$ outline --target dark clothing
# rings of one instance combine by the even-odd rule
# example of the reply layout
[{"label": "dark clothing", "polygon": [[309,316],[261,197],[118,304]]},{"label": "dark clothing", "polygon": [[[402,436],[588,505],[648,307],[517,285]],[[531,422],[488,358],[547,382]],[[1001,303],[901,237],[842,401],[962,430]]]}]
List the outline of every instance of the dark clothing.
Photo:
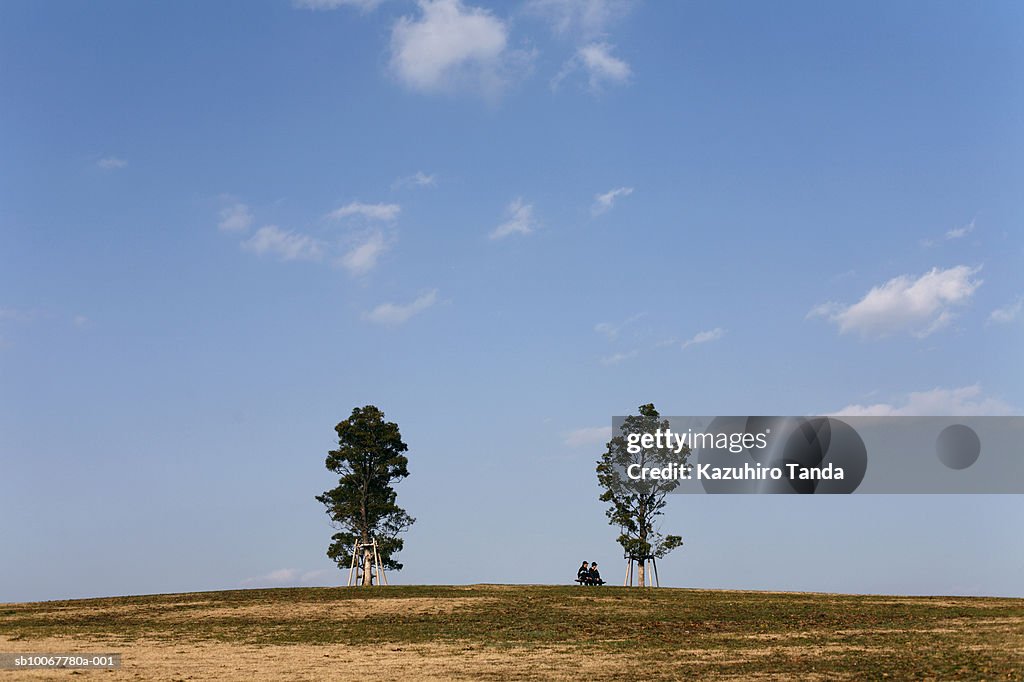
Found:
[{"label": "dark clothing", "polygon": [[589,569],[585,567],[582,567],[578,570],[577,579],[580,583],[585,583],[589,581]]},{"label": "dark clothing", "polygon": [[588,583],[595,585],[603,585],[604,583],[597,569],[591,568],[588,572]]}]

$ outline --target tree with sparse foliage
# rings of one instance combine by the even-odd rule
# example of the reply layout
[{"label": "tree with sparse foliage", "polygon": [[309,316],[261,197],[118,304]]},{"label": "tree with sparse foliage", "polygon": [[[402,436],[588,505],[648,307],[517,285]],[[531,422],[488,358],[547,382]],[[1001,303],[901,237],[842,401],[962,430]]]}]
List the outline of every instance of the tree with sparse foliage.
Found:
[{"label": "tree with sparse foliage", "polygon": [[[325,506],[333,527],[339,531],[333,535],[327,554],[343,571],[351,566],[354,544],[367,544],[375,540],[382,568],[390,570],[401,570],[403,565],[393,558],[403,548],[404,542],[399,536],[416,521],[396,504],[397,493],[391,485],[408,476],[406,452],[409,448],[403,441],[397,424],[385,421],[383,412],[374,405],[353,409],[351,416],[337,425],[338,447],[327,454],[326,468],[339,475],[338,485],[315,498]],[[372,550],[364,549],[362,558],[362,585],[373,585]]]},{"label": "tree with sparse foliage", "polygon": [[669,421],[662,419],[652,403],[639,407],[639,415],[626,417],[617,434],[608,442],[606,451],[598,462],[597,477],[603,491],[599,499],[609,504],[606,514],[610,524],[620,527],[619,543],[629,558],[638,560],[638,585],[645,586],[644,559],[651,557],[661,558],[684,543],[679,535],[663,535],[654,524],[666,505],[666,496],[680,484],[676,479],[653,479],[633,480],[627,474],[628,467],[634,463],[644,467],[664,467],[674,462],[681,467],[686,465],[691,450],[687,447],[677,453],[671,448],[639,448],[639,452],[629,453],[629,434],[655,433],[659,428],[663,431],[669,429]]}]

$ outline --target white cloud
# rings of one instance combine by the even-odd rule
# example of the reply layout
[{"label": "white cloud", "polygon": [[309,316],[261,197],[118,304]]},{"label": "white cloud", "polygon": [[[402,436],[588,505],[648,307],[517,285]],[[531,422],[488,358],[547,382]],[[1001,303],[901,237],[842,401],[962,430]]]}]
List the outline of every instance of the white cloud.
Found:
[{"label": "white cloud", "polygon": [[564,64],[561,69],[551,81],[551,90],[557,90],[565,79],[577,71],[582,70],[587,74],[589,89],[594,92],[599,92],[605,84],[613,84],[620,85],[628,82],[632,74],[629,64],[623,60],[612,55],[613,46],[604,42],[594,42],[580,47],[575,55]]},{"label": "white cloud", "polygon": [[888,403],[880,403],[867,405],[851,404],[833,414],[840,416],[967,416],[982,415],[997,416],[1019,414],[1017,410],[999,399],[983,396],[980,385],[975,385],[951,389],[937,388],[927,391],[909,393],[900,404]]},{"label": "white cloud", "polygon": [[989,316],[988,321],[994,323],[1008,323],[1013,321],[1021,312],[1024,307],[1024,296],[1020,296],[1013,302],[997,309],[993,310]]},{"label": "white cloud", "polygon": [[614,341],[622,331],[647,316],[647,312],[640,312],[629,317],[619,323],[603,322],[599,323],[594,326],[594,331],[605,336],[610,341]]},{"label": "white cloud", "polygon": [[369,234],[365,239],[339,258],[338,263],[353,275],[361,275],[367,273],[375,267],[380,256],[387,251],[390,245],[383,234],[378,231]]},{"label": "white cloud", "polygon": [[591,208],[592,214],[596,216],[604,213],[611,209],[618,198],[631,195],[634,191],[632,187],[619,187],[604,193],[595,195],[595,201]]},{"label": "white cloud", "polygon": [[515,198],[506,208],[506,213],[508,220],[500,225],[491,232],[490,238],[496,240],[515,234],[527,235],[533,232],[536,227],[536,223],[533,216],[533,205],[524,203],[523,198]]},{"label": "white cloud", "polygon": [[104,170],[112,170],[121,169],[127,166],[128,162],[123,159],[115,157],[105,157],[100,159],[96,162],[96,166]]},{"label": "white cloud", "polygon": [[582,36],[586,41],[601,35],[617,20],[626,14],[634,3],[630,0],[529,0],[526,4],[527,12],[546,19],[556,33]]},{"label": "white cloud", "polygon": [[333,572],[329,569],[303,570],[292,568],[283,568],[270,571],[264,575],[247,578],[240,582],[245,586],[279,586],[316,583],[321,582]]},{"label": "white cloud", "polygon": [[89,318],[81,314],[67,316],[59,315],[39,309],[28,309],[8,308],[0,307],[0,322],[21,323],[31,323],[41,320],[53,320],[55,317],[61,320],[68,321],[74,326],[80,328],[91,326],[92,322]]},{"label": "white cloud", "polygon": [[518,198],[511,201],[505,208],[505,214],[509,219],[497,226],[490,234],[490,239],[497,240],[503,239],[511,235],[527,235],[537,227],[537,222],[534,218],[534,205],[523,203],[522,199]]},{"label": "white cloud", "polygon": [[611,54],[612,46],[606,43],[592,43],[581,47],[578,53],[589,75],[590,86],[595,89],[599,88],[603,83],[608,82],[619,84],[627,82],[631,75],[630,66],[624,61]]},{"label": "white cloud", "polygon": [[383,303],[364,315],[367,319],[376,323],[392,326],[396,326],[405,322],[413,316],[429,308],[435,304],[437,299],[437,290],[435,289],[422,295],[408,304]]},{"label": "white cloud", "polygon": [[924,247],[930,248],[938,246],[944,241],[956,240],[964,237],[975,230],[975,220],[973,220],[965,225],[947,230],[941,239],[934,239],[928,238],[920,240],[920,244]]},{"label": "white cloud", "polygon": [[337,220],[352,216],[361,216],[368,219],[386,221],[394,220],[399,214],[401,210],[400,206],[396,204],[387,204],[381,203],[369,204],[358,201],[354,201],[327,214],[327,218]]},{"label": "white cloud", "polygon": [[817,306],[808,313],[808,317],[823,316],[837,324],[841,333],[853,331],[867,337],[880,337],[902,332],[908,332],[920,337],[926,336],[946,325],[954,318],[953,308],[967,303],[982,282],[973,278],[981,269],[962,265],[943,270],[934,268],[916,279],[908,275],[898,276],[879,286],[874,287],[857,303],[850,305],[827,303]]},{"label": "white cloud", "polygon": [[508,33],[506,24],[487,10],[465,5],[459,0],[418,0],[420,17],[402,17],[393,25],[391,41],[391,66],[401,81],[411,88],[423,92],[449,91],[461,86],[482,90],[486,95],[495,96],[502,88],[511,55],[507,49]]},{"label": "white cloud", "polygon": [[599,360],[600,364],[608,366],[618,364],[628,359],[635,357],[639,354],[639,350],[635,349],[627,352],[619,352],[606,356],[601,357]]},{"label": "white cloud", "polygon": [[[32,320],[37,315],[30,311],[21,310],[13,308],[6,308],[0,307],[0,322],[8,321],[15,322],[27,322]],[[14,344],[0,334],[0,349],[10,348]]]},{"label": "white cloud", "polygon": [[242,242],[242,247],[246,250],[262,255],[267,254],[276,255],[282,260],[288,261],[295,260],[321,260],[324,251],[323,243],[312,237],[291,231],[285,231],[274,225],[269,225],[261,228],[248,239]]},{"label": "white cloud", "polygon": [[607,40],[609,30],[615,22],[628,14],[634,4],[635,0],[527,0],[526,12],[546,19],[556,34],[572,36],[578,47],[574,55],[564,63],[560,70],[551,81],[551,88],[556,91],[563,80],[575,72],[583,70],[588,77],[588,83],[591,90],[597,92],[606,84],[624,84],[631,78],[632,71],[628,63],[612,54],[614,48]]},{"label": "white cloud", "polygon": [[251,225],[253,221],[253,216],[246,204],[242,203],[236,203],[221,209],[219,214],[220,220],[218,224],[219,229],[225,231],[239,232],[247,230]]},{"label": "white cloud", "polygon": [[[389,249],[393,240],[388,238],[378,229],[365,234],[343,255],[335,262],[356,276],[367,273],[375,267],[380,256]],[[331,212],[326,216],[330,219],[337,220],[358,216],[368,220],[389,222],[397,218],[401,210],[399,205],[382,203],[370,204],[354,201]]]},{"label": "white cloud", "polygon": [[363,12],[370,12],[377,8],[384,0],[294,0],[294,6],[301,9],[322,10],[331,10],[343,7],[351,7],[359,10]]},{"label": "white cloud", "polygon": [[693,337],[682,343],[681,348],[685,349],[691,346],[716,341],[720,339],[724,336],[725,332],[724,328],[715,328],[710,330],[698,332]]},{"label": "white cloud", "polygon": [[605,445],[611,438],[611,434],[612,430],[610,426],[603,426],[599,427],[587,427],[574,430],[565,434],[564,441],[565,445],[572,447],[577,447],[595,445]]},{"label": "white cloud", "polygon": [[32,319],[34,315],[29,312],[12,308],[0,308],[0,320],[24,321]]},{"label": "white cloud", "polygon": [[959,239],[965,236],[974,230],[975,226],[975,222],[973,219],[969,224],[956,228],[952,228],[945,233],[945,239],[950,240]]},{"label": "white cloud", "polygon": [[431,187],[436,185],[436,175],[432,174],[427,174],[418,170],[415,174],[403,177],[395,181],[393,187],[404,187],[408,186],[419,187]]}]

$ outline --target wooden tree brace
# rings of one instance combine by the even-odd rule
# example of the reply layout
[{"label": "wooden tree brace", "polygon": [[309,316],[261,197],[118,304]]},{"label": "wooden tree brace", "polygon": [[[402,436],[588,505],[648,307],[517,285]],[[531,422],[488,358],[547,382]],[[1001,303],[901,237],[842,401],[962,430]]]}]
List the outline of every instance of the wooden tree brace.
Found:
[{"label": "wooden tree brace", "polygon": [[352,559],[348,579],[347,586],[360,586],[362,583],[360,579],[360,572],[363,570],[362,563],[358,561],[358,557],[368,548],[372,550],[370,571],[371,577],[371,585],[374,575],[379,586],[388,586],[387,578],[382,565],[375,538],[369,543],[357,543],[353,544]]}]

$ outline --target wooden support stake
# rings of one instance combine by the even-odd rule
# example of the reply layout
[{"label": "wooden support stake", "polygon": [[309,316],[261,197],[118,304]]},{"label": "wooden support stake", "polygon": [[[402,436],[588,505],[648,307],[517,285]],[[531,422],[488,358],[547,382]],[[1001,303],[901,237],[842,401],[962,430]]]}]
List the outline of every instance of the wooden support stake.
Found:
[{"label": "wooden support stake", "polygon": [[372,544],[373,547],[374,559],[376,570],[378,586],[383,585],[382,578],[382,568],[380,564],[380,560],[378,552],[375,537]]},{"label": "wooden support stake", "polygon": [[353,549],[352,558],[350,569],[348,577],[348,581],[347,586],[351,587],[353,583],[353,574],[355,570],[356,564],[356,559],[359,552],[358,545],[355,545]]}]

